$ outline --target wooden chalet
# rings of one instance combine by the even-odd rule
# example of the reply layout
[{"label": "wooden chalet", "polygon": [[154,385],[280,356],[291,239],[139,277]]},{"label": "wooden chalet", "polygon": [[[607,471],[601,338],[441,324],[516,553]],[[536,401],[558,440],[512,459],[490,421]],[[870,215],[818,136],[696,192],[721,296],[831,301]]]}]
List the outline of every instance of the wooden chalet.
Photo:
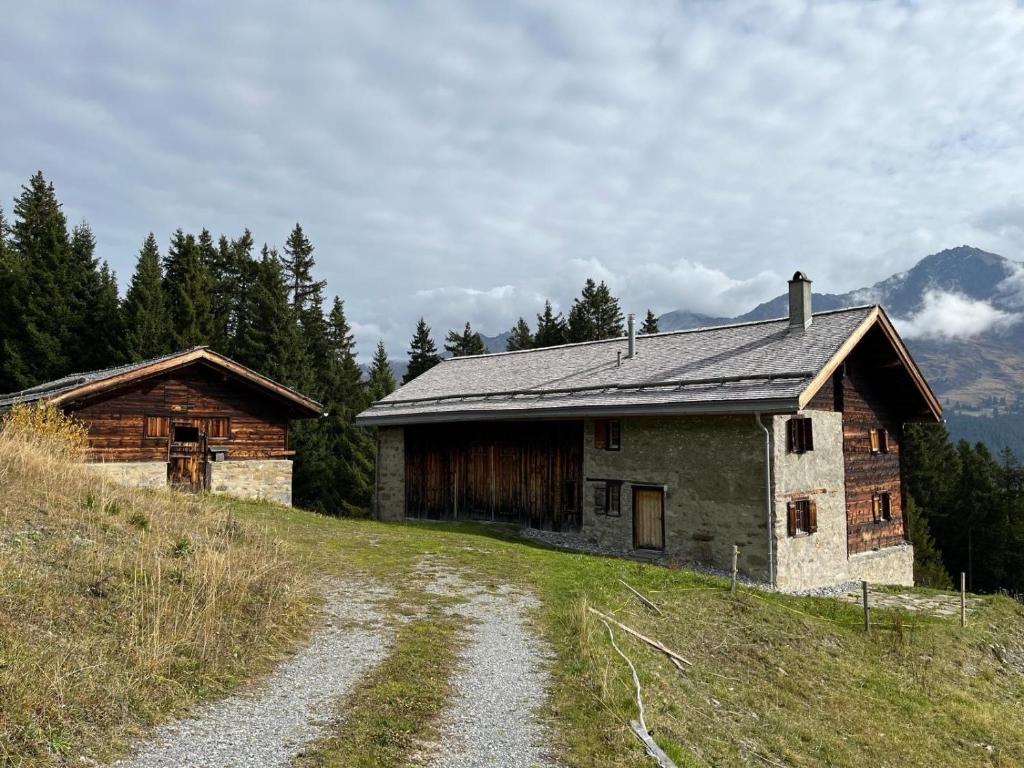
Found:
[{"label": "wooden chalet", "polygon": [[44,401],[58,406],[88,427],[88,460],[91,468],[127,484],[154,487],[168,485],[192,491],[208,491],[291,502],[291,457],[288,442],[289,422],[294,419],[319,417],[323,410],[319,403],[205,347],[199,347],[147,361],[93,372],[75,374],[13,394],[0,396],[0,412],[17,404]]},{"label": "wooden chalet", "polygon": [[790,314],[778,320],[637,336],[631,320],[628,337],[517,352],[448,359],[361,413],[357,423],[378,428],[377,510],[378,517],[508,521],[557,532],[567,544],[665,560],[690,560],[725,569],[731,565],[733,545],[741,547],[740,568],[750,576],[787,588],[807,588],[861,577],[889,584],[912,580],[912,547],[907,537],[900,458],[905,423],[941,419],[941,406],[882,308],[874,305],[812,314],[810,281],[798,272],[790,283]]}]

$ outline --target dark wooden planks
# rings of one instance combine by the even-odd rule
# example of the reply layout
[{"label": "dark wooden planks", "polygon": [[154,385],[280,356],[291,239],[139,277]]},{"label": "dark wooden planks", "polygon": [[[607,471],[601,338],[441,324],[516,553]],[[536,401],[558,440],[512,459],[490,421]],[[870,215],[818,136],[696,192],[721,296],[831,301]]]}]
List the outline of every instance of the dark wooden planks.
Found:
[{"label": "dark wooden planks", "polygon": [[582,423],[578,421],[456,424],[406,427],[406,511],[409,516],[433,519],[493,519],[558,530],[579,528],[582,494]]},{"label": "dark wooden planks", "polygon": [[[275,398],[208,367],[200,363],[143,381],[131,383],[120,389],[106,392],[88,401],[67,406],[70,412],[89,427],[90,459],[100,461],[167,461],[168,439],[144,437],[145,417],[166,416],[173,422],[187,421],[206,431],[213,419],[227,419],[228,435],[210,438],[210,443],[228,447],[228,459],[272,458],[286,455],[287,443],[288,408]],[[213,429],[223,431],[223,422],[218,422]]]}]

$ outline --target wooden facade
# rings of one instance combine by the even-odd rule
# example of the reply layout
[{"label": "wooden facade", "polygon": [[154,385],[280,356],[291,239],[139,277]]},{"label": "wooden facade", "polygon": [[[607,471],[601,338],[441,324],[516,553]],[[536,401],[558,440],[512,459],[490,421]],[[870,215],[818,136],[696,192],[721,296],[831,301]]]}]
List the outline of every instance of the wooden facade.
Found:
[{"label": "wooden facade", "polygon": [[536,528],[558,530],[578,530],[581,519],[583,472],[583,426],[581,421],[463,423],[411,426],[405,429],[405,507],[407,516],[431,519],[486,520],[513,522]]},{"label": "wooden facade", "polygon": [[843,415],[843,444],[847,514],[847,545],[849,555],[901,544],[907,540],[900,458],[904,422],[914,420],[920,407],[920,398],[913,383],[884,335],[876,328],[866,335],[809,403],[809,409],[840,411]]}]

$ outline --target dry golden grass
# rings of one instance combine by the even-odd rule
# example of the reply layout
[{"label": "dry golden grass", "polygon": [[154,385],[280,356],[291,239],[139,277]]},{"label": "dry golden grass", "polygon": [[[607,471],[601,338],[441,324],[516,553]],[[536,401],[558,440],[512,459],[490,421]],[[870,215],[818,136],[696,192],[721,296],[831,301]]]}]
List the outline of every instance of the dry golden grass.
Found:
[{"label": "dry golden grass", "polygon": [[169,492],[147,492],[117,487],[91,475],[76,460],[82,447],[73,425],[60,425],[59,418],[24,412],[5,421],[0,439],[0,766],[54,765],[83,756],[106,759],[123,747],[128,736],[184,708],[196,699],[222,691],[263,670],[308,630],[310,590],[300,571],[265,532],[232,516],[230,503]]}]

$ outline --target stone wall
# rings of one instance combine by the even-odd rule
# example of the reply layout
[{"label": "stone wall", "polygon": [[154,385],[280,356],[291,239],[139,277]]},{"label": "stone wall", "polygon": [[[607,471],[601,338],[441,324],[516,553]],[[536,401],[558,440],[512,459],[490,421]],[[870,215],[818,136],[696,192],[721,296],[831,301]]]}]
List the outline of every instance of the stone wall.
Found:
[{"label": "stone wall", "polygon": [[[839,582],[846,579],[847,531],[842,413],[809,411],[805,415],[812,417],[814,449],[804,453],[789,453],[787,443],[787,422],[794,416],[782,415],[762,418],[773,433],[773,478],[776,584],[780,589],[799,590]],[[788,535],[787,503],[796,499],[808,499],[816,502],[817,532],[810,534]]]},{"label": "stone wall", "polygon": [[[665,487],[665,548],[662,560],[694,561],[722,569],[731,568],[733,545],[741,547],[740,571],[757,580],[768,579],[767,528],[765,517],[765,437],[752,416],[703,416],[634,417],[621,419],[621,449],[615,452],[594,448],[594,420],[586,420],[584,434],[584,484],[581,539],[603,549],[628,553],[633,552],[632,490],[633,484],[660,485]],[[595,494],[600,480],[622,480],[621,513],[617,518],[596,514]]]},{"label": "stone wall", "polygon": [[404,431],[402,427],[380,427],[378,431],[375,507],[375,518],[383,520],[401,520],[405,513],[405,460]]},{"label": "stone wall", "polygon": [[273,501],[290,506],[292,502],[292,461],[285,459],[255,460],[232,460],[208,463],[210,492],[216,494],[227,494],[243,498],[262,499]]},{"label": "stone wall", "polygon": [[913,586],[913,547],[908,544],[850,555],[848,562],[848,579],[853,580],[863,580],[873,584]]},{"label": "stone wall", "polygon": [[83,465],[89,472],[121,485],[133,487],[156,489],[167,487],[167,462],[90,462]]}]

